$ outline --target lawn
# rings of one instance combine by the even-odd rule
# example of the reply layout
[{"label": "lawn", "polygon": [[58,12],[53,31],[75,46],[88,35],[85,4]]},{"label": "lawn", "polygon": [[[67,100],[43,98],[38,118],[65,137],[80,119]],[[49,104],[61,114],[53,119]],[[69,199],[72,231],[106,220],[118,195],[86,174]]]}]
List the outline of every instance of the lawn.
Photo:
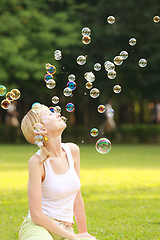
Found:
[{"label": "lawn", "polygon": [[[98,153],[93,145],[81,145],[81,186],[82,194],[85,204],[88,228],[89,233],[96,236],[98,240],[108,239],[109,240],[123,240],[127,239],[132,240],[160,240],[160,147],[152,145],[113,145],[111,150],[108,154],[104,155]],[[0,148],[0,233],[0,239],[5,240],[17,240],[19,228],[28,210],[27,193],[28,169],[28,160],[38,148],[28,145],[1,145]],[[74,228],[77,233],[76,223]]]}]

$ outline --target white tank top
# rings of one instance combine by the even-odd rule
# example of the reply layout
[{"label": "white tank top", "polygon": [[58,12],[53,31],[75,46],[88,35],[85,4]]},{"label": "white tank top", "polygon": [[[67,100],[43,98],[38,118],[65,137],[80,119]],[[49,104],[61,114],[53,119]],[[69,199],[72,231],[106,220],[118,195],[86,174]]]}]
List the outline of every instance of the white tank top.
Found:
[{"label": "white tank top", "polygon": [[[69,165],[69,169],[63,174],[58,175],[54,173],[53,169],[49,160],[48,158],[44,163],[45,173],[45,178],[41,185],[42,199],[42,212],[46,215],[52,218],[60,220],[69,222],[74,223],[73,218],[73,206],[76,195],[80,188],[80,180],[76,172],[74,167],[74,163],[71,152],[70,147],[66,144],[62,143],[62,147],[66,153],[67,154],[67,158]],[[36,154],[40,156],[40,149]],[[30,217],[30,212],[29,215]]]}]

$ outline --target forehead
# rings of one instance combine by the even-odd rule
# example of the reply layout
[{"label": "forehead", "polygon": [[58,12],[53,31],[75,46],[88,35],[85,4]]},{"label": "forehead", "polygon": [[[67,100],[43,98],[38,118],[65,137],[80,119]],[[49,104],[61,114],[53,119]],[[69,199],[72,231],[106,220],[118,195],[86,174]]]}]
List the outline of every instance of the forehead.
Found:
[{"label": "forehead", "polygon": [[50,111],[48,107],[46,106],[41,106],[38,111],[40,115],[45,115],[49,113],[50,113]]}]

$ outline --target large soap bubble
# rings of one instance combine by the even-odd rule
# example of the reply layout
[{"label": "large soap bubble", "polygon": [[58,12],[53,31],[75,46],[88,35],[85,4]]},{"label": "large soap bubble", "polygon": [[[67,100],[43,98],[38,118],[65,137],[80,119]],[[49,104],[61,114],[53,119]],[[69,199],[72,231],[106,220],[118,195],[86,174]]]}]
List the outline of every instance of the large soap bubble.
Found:
[{"label": "large soap bubble", "polygon": [[110,24],[113,24],[115,21],[115,17],[114,16],[110,16],[107,18],[107,22]]},{"label": "large soap bubble", "polygon": [[108,153],[111,149],[111,142],[106,138],[100,138],[96,143],[96,149],[99,153],[104,154]]},{"label": "large soap bubble", "polygon": [[85,26],[82,30],[82,34],[84,37],[89,36],[90,36],[91,32],[90,28],[86,27]]},{"label": "large soap bubble", "polygon": [[92,128],[90,132],[90,134],[93,138],[94,137],[98,136],[99,132],[100,131],[96,128]]},{"label": "large soap bubble", "polygon": [[82,55],[81,55],[77,57],[77,63],[80,65],[84,65],[86,62],[86,57]]},{"label": "large soap bubble", "polygon": [[100,94],[100,93],[99,89],[95,88],[94,88],[90,90],[90,96],[93,98],[97,98]]},{"label": "large soap bubble", "polygon": [[7,90],[5,86],[1,85],[0,86],[0,96],[4,96],[5,95]]},{"label": "large soap bubble", "polygon": [[146,67],[147,63],[147,60],[145,59],[140,59],[139,62],[139,66],[142,67]]}]

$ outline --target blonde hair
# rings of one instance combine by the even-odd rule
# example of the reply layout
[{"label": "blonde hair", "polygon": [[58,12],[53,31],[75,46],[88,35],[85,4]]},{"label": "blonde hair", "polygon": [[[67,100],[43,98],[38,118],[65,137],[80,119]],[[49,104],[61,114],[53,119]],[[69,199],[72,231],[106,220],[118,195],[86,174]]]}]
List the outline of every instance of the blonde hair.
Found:
[{"label": "blonde hair", "polygon": [[[22,120],[21,125],[21,129],[24,136],[28,142],[33,144],[36,145],[34,141],[36,134],[34,131],[34,125],[41,122],[40,115],[36,110],[36,112],[31,109],[24,117]],[[40,147],[40,152],[41,162],[45,161],[51,154],[50,153],[44,145]],[[42,106],[46,107],[43,105],[42,105]]]}]

